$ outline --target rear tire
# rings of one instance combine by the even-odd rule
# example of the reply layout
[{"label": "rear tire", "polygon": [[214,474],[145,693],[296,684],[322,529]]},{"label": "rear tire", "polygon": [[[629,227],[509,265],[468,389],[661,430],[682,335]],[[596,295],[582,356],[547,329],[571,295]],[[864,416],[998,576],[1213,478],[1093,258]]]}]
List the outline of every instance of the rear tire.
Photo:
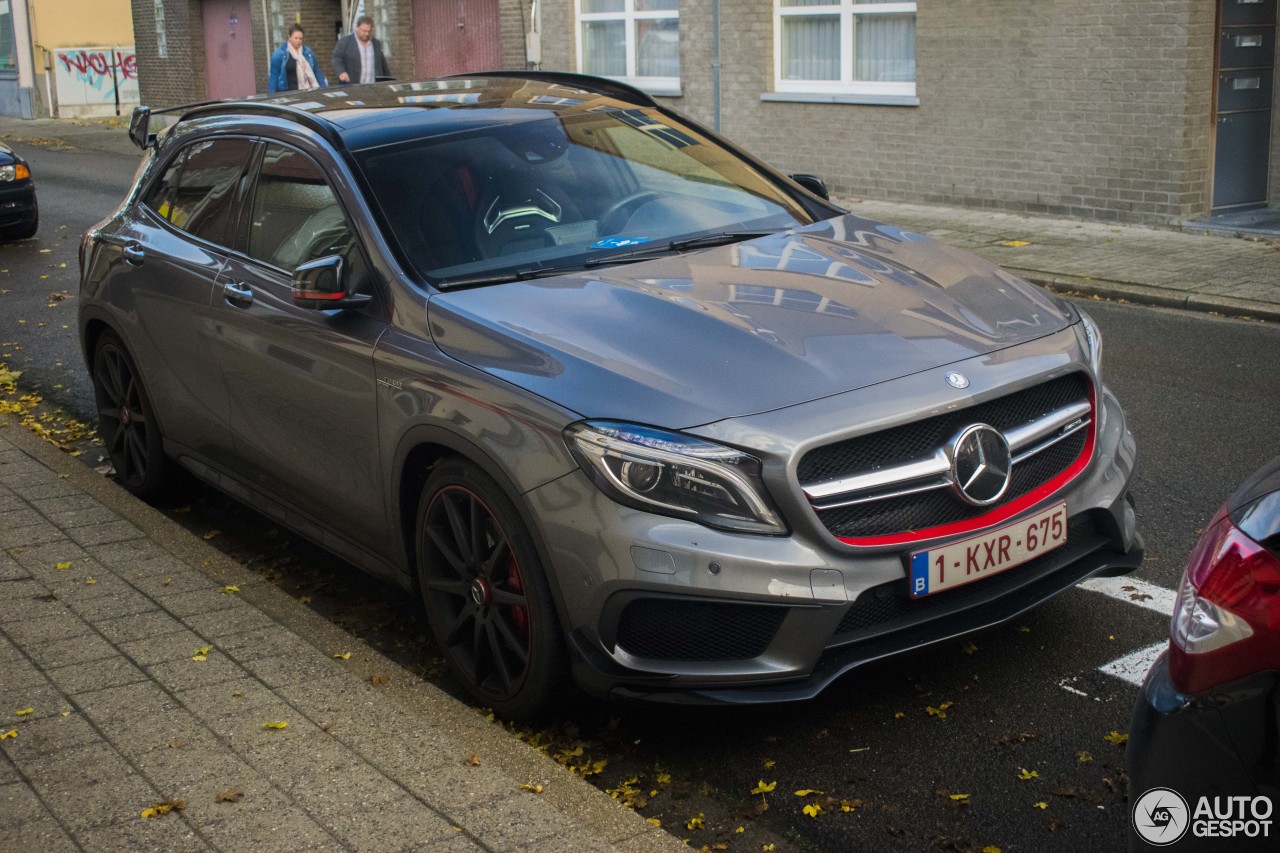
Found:
[{"label": "rear tire", "polygon": [[433,636],[448,665],[475,701],[507,718],[529,721],[550,715],[568,682],[567,654],[547,578],[528,531],[510,499],[494,479],[472,463],[457,459],[440,462],[428,477],[419,506],[416,529],[418,584]]},{"label": "rear tire", "polygon": [[114,332],[106,331],[96,341],[92,363],[92,377],[99,420],[99,432],[115,470],[117,481],[128,491],[140,498],[151,501],[163,496],[171,479],[168,461],[164,455],[162,436],[140,373],[120,338]]}]

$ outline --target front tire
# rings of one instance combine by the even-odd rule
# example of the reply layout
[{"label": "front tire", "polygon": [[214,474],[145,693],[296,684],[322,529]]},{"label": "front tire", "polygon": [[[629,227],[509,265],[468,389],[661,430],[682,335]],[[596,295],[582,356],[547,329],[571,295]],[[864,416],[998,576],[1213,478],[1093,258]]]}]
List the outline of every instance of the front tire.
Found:
[{"label": "front tire", "polygon": [[163,496],[169,483],[169,465],[164,453],[161,433],[140,373],[120,338],[108,330],[98,338],[94,348],[92,377],[99,420],[99,432],[120,484],[137,497],[151,501]]},{"label": "front tire", "polygon": [[427,480],[419,507],[416,533],[419,586],[433,636],[449,666],[475,701],[510,719],[531,720],[548,715],[563,691],[569,673],[564,643],[547,579],[531,537],[510,499],[497,483],[477,466],[462,460],[448,460],[437,465]]}]

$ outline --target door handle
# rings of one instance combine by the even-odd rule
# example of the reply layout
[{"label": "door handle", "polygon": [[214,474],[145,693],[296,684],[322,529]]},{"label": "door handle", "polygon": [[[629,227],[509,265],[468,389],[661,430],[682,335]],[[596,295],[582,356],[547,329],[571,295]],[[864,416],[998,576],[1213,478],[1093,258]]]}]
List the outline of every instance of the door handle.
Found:
[{"label": "door handle", "polygon": [[224,297],[230,303],[242,307],[248,307],[253,301],[253,293],[252,289],[249,285],[242,283],[235,283],[229,282],[224,284]]},{"label": "door handle", "polygon": [[126,244],[122,248],[122,254],[126,262],[133,266],[141,266],[145,259],[145,252],[139,243],[134,242]]}]

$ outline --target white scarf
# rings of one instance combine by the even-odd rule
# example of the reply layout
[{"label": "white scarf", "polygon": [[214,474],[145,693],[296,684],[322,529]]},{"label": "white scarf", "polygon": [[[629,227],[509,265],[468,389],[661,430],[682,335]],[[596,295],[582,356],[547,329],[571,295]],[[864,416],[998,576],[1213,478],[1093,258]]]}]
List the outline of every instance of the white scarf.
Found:
[{"label": "white scarf", "polygon": [[305,90],[319,88],[319,84],[308,61],[304,57],[300,49],[296,49],[290,44],[286,43],[290,54],[296,64],[298,89]]}]

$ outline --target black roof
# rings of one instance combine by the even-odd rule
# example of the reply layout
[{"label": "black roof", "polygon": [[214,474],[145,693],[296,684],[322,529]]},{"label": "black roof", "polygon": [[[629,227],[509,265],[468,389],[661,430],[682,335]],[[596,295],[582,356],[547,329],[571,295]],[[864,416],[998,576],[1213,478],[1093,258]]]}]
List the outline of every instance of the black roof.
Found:
[{"label": "black roof", "polygon": [[548,72],[504,72],[498,71],[412,82],[393,81],[260,95],[248,98],[188,105],[163,112],[181,112],[183,120],[205,116],[258,114],[296,120],[336,142],[338,137],[347,148],[357,150],[410,138],[447,133],[472,127],[511,123],[606,107],[626,108],[657,106],[650,96],[635,88],[612,80],[575,74]]}]

